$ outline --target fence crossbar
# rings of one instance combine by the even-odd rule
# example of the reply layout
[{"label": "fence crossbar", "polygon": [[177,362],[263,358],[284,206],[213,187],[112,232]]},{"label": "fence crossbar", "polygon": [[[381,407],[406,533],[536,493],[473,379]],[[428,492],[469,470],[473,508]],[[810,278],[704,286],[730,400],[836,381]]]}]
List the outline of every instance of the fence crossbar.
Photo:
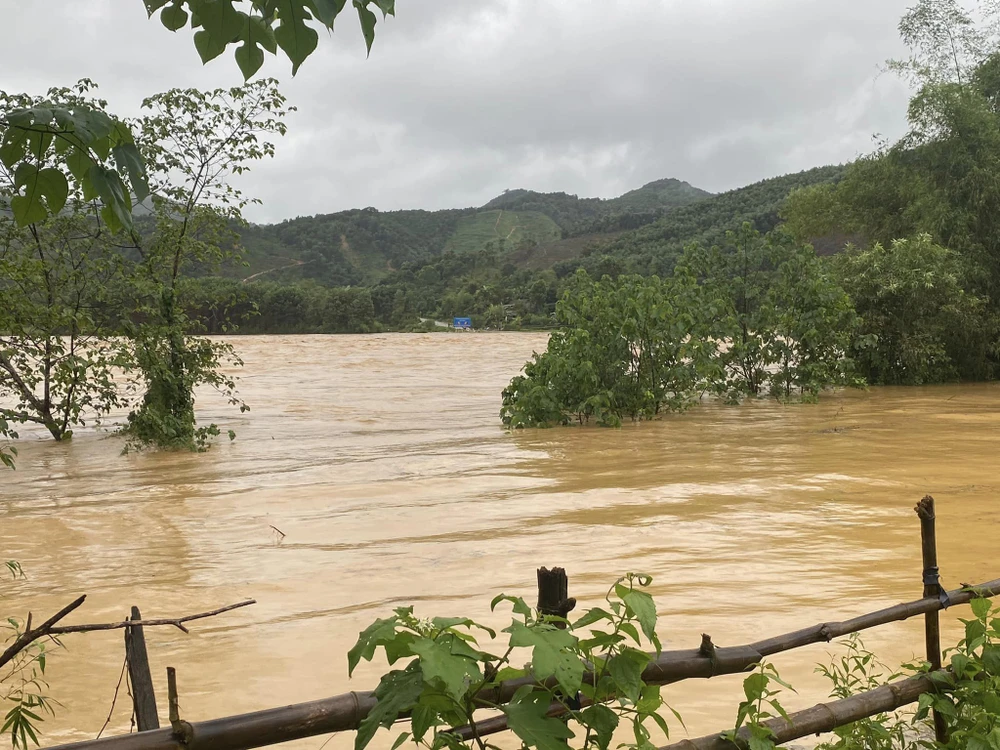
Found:
[{"label": "fence crossbar", "polygon": [[[372,691],[349,693],[305,703],[187,724],[190,729],[188,736],[179,739],[170,729],[166,729],[52,746],[48,750],[246,750],[308,737],[356,729],[376,703]],[[699,649],[664,651],[660,655],[652,654],[642,678],[649,684],[667,684],[683,680],[744,672],[769,655],[836,638],[896,621],[900,621],[982,597],[989,598],[1000,595],[1000,578],[988,582],[947,592],[945,596],[924,598],[886,608],[843,621],[823,623],[742,646],[716,648],[711,658]],[[484,702],[498,704],[507,703],[519,687],[533,683],[530,677],[506,682],[482,694]]]}]

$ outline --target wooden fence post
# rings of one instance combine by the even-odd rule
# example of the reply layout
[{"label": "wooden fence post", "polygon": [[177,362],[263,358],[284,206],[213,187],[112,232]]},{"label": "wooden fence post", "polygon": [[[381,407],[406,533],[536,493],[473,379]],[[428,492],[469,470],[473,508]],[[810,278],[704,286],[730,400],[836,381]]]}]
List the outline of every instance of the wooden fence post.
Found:
[{"label": "wooden fence post", "polygon": [[[940,597],[945,593],[940,584],[936,545],[935,510],[933,497],[927,494],[917,505],[915,509],[920,520],[922,549],[924,597]],[[925,637],[927,658],[933,671],[941,670],[941,651],[939,618],[938,609],[925,613]],[[941,743],[947,743],[947,725],[944,717],[935,711],[933,717],[936,740]]]},{"label": "wooden fence post", "polygon": [[538,594],[537,609],[542,614],[561,617],[565,618],[576,605],[576,599],[568,596],[568,578],[564,569],[557,567],[550,570],[541,566],[537,571],[537,578]]},{"label": "wooden fence post", "polygon": [[[134,712],[138,731],[142,732],[159,729],[159,721],[154,691],[142,625],[125,627],[125,644],[130,683],[132,687]],[[130,619],[134,621],[142,620],[138,607],[132,606]]]}]

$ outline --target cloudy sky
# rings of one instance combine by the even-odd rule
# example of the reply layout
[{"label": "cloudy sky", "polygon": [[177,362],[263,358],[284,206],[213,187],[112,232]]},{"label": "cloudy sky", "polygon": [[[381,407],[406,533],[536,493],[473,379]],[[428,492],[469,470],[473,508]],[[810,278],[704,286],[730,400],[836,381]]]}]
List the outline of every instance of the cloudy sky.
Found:
[{"label": "cloudy sky", "polygon": [[[871,150],[875,133],[896,138],[905,126],[906,89],[878,67],[888,57],[901,54],[895,27],[909,0],[397,0],[397,16],[379,24],[375,47],[367,60],[356,16],[345,15],[293,78],[285,58],[268,58],[262,73],[281,79],[284,94],[298,108],[272,162],[257,166],[239,185],[264,201],[247,215],[260,222],[358,207],[438,209],[482,204],[506,188],[522,187],[609,198],[655,179],[673,176],[714,192],[813,166],[846,161]],[[35,93],[88,76],[98,82],[114,113],[132,116],[143,96],[173,87],[234,86],[242,80],[230,53],[202,67],[188,29],[172,34],[147,16],[140,0],[0,0],[6,30],[0,53],[0,89]]]}]

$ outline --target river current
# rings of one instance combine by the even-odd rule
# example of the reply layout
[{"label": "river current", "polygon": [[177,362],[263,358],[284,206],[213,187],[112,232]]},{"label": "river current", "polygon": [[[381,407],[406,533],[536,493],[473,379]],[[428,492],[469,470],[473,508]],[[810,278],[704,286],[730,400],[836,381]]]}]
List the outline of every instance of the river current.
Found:
[{"label": "river current", "polygon": [[[0,559],[19,559],[28,578],[0,587],[2,614],[46,616],[84,592],[88,601],[68,622],[119,621],[135,603],[146,617],[178,616],[255,597],[259,604],[192,624],[190,636],[170,627],[146,632],[162,716],[166,713],[165,667],[177,668],[182,717],[196,721],[373,687],[383,666],[363,666],[349,681],[345,655],[362,627],[410,602],[421,616],[465,614],[502,628],[508,615],[490,612],[489,601],[499,591],[534,598],[536,566],[564,566],[580,608],[598,604],[608,586],[627,570],[652,574],[664,648],[696,647],[705,632],[719,645],[733,645],[920,597],[919,525],[912,507],[926,492],[936,496],[941,572],[949,588],[998,577],[997,455],[1000,448],[1000,386],[982,385],[874,389],[828,395],[817,405],[701,405],[686,413],[620,429],[568,428],[508,433],[499,424],[500,391],[531,354],[545,346],[544,334],[441,333],[420,335],[246,337],[233,340],[245,361],[240,389],[252,410],[242,415],[209,392],[199,398],[199,416],[238,433],[203,454],[149,453],[122,456],[119,437],[85,430],[64,445],[26,434],[16,471],[0,473]],[[44,725],[44,744],[95,737],[107,718],[124,660],[121,631],[68,636],[50,662],[51,694],[65,705]],[[724,728],[733,720],[741,691],[738,676],[665,687],[664,693],[694,735]],[[799,690],[785,699],[786,709],[809,707],[829,691],[813,668],[837,647],[823,644],[776,657],[777,668]],[[922,623],[913,620],[868,632],[865,642],[893,667],[922,651]],[[106,733],[128,731],[130,707],[123,688]],[[946,636],[957,637],[958,608],[945,614]],[[350,748],[351,737],[340,737],[327,747]],[[319,750],[324,737],[294,744]]]}]

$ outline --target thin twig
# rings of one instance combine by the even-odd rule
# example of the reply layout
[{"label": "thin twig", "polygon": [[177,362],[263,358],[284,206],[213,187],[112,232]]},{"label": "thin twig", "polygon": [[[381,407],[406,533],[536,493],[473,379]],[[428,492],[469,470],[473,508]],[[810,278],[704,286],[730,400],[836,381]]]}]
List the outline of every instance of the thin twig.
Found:
[{"label": "thin twig", "polygon": [[119,679],[115,689],[109,714],[104,724],[98,734],[96,739],[100,739],[103,733],[110,723],[117,703],[118,696],[122,682],[125,677],[128,660],[127,654],[126,654]]}]

